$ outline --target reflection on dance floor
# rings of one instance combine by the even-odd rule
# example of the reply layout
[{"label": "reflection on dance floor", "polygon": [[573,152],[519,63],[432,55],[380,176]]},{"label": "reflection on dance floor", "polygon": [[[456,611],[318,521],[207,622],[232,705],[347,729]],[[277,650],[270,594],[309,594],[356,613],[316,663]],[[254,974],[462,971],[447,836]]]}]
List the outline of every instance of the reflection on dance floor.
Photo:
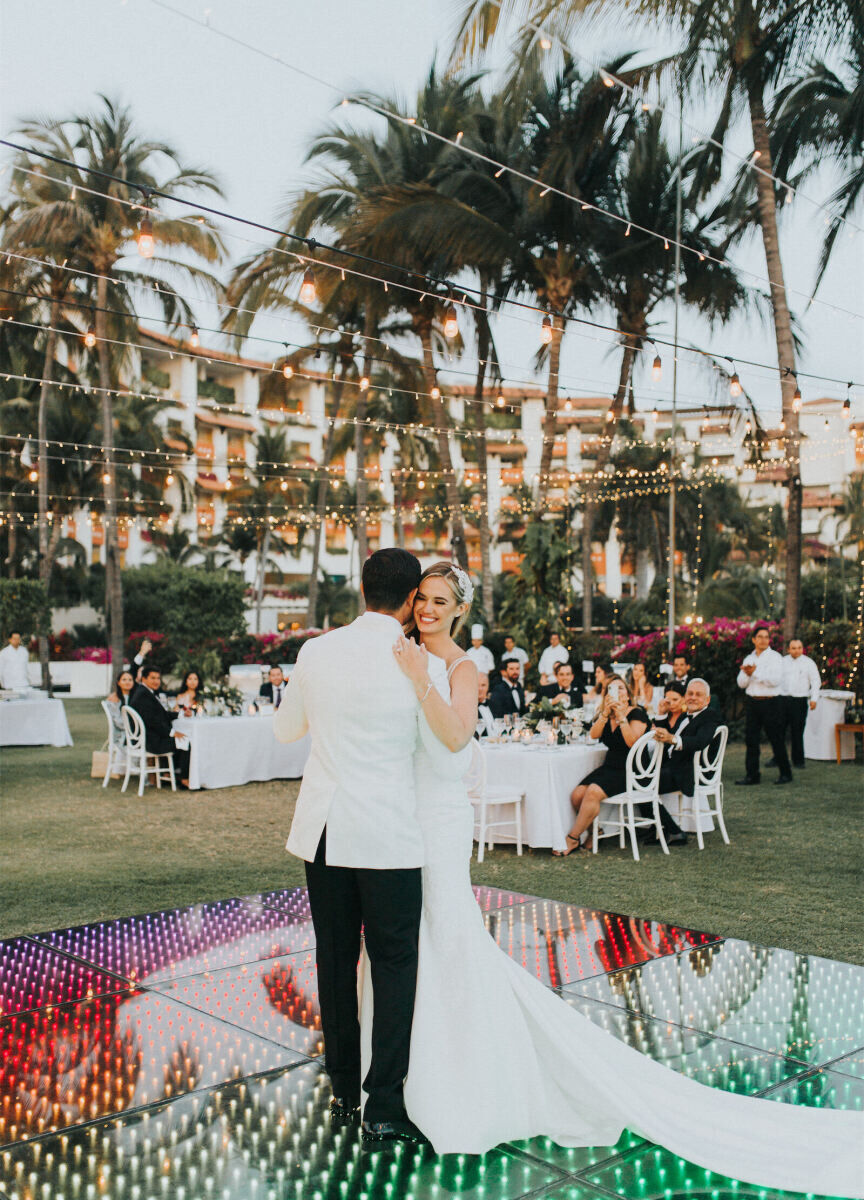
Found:
[{"label": "reflection on dance floor", "polygon": [[[462,1196],[491,1200],[537,1195],[563,1200],[603,1197],[720,1197],[728,1192],[770,1200],[772,1193],[723,1180],[627,1133],[616,1146],[565,1150],[543,1139],[504,1146],[482,1157],[446,1156],[401,1147],[365,1152],[355,1130],[331,1130],[327,1109],[330,1092],[318,1058],[321,1049],[312,928],[304,889],[294,889],[0,942],[0,1196],[12,1200],[68,1200],[101,1196],[119,1200],[314,1200],[362,1200]],[[477,888],[477,899],[498,945],[584,1015],[633,1048],[708,1085],[795,1105],[864,1108],[864,969],[672,926],[489,888]]]}]

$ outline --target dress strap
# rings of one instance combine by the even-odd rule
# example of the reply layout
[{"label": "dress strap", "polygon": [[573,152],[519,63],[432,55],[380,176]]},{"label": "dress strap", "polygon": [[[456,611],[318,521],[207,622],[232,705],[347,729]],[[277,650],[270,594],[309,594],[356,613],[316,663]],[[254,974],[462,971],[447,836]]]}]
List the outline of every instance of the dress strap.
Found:
[{"label": "dress strap", "polygon": [[468,662],[472,661],[468,655],[463,655],[454,661],[447,670],[447,680],[450,681],[452,675],[456,668],[464,662]]}]

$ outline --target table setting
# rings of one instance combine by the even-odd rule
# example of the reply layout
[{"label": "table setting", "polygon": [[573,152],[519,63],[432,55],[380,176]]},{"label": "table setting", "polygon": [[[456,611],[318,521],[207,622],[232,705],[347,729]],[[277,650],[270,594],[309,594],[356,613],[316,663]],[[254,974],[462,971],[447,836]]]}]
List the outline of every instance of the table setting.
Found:
[{"label": "table setting", "polygon": [[0,746],[42,746],[65,747],[73,744],[63,703],[60,699],[50,698],[43,692],[32,689],[28,691],[7,691],[0,693]]},{"label": "table setting", "polygon": [[175,723],[175,729],[188,737],[190,753],[189,789],[220,788],[273,779],[295,779],[302,776],[310,747],[308,735],[296,743],[282,744],[275,739],[273,725],[275,713],[272,705],[244,706],[239,712],[231,710],[233,706],[217,701],[205,700],[203,712],[188,716],[182,714]]}]

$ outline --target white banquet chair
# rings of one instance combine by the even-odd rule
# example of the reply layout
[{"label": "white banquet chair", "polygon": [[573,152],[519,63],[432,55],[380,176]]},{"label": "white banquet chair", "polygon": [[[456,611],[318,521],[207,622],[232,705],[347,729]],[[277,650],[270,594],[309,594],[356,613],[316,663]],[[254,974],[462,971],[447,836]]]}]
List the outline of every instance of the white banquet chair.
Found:
[{"label": "white banquet chair", "polygon": [[728,737],[728,727],[720,724],[708,746],[694,755],[694,791],[692,796],[685,796],[682,792],[666,793],[662,798],[664,804],[669,810],[673,804],[677,804],[676,820],[680,827],[683,818],[689,817],[694,826],[699,849],[704,849],[704,840],[701,819],[706,816],[715,817],[724,842],[728,845],[730,841],[726,828],[723,813],[724,788],[722,774]]},{"label": "white banquet chair", "polygon": [[126,768],[128,753],[125,726],[118,730],[113,718],[110,705],[107,700],[101,700],[101,706],[106,717],[108,728],[108,737],[107,741],[108,759],[103,784],[103,788],[107,786],[113,774],[119,774]]},{"label": "white banquet chair", "polygon": [[[621,849],[625,845],[625,833],[629,833],[633,855],[637,862],[640,858],[636,836],[636,828],[654,828],[664,853],[669,855],[659,814],[659,780],[663,745],[654,738],[652,730],[644,734],[630,747],[626,762],[626,778],[625,791],[604,800],[592,826],[593,853],[597,854],[599,839],[618,835]],[[645,815],[640,806],[651,805],[650,815]],[[638,816],[635,810],[638,805],[640,809]]]},{"label": "white banquet chair", "polygon": [[[477,863],[483,863],[487,840],[490,851],[494,848],[494,830],[507,827],[514,831],[518,856],[523,853],[522,827],[522,810],[526,795],[512,789],[489,788],[485,755],[476,737],[472,742],[472,760],[465,778],[469,797],[475,809],[475,822],[474,837],[478,844]],[[510,818],[489,822],[487,809],[491,807],[512,806],[513,814]]]},{"label": "white banquet chair", "polygon": [[[174,770],[173,753],[155,754],[148,753],[146,749],[146,732],[142,717],[133,709],[124,706],[121,710],[127,745],[126,772],[121,791],[125,792],[131,775],[139,774],[138,795],[142,797],[148,774],[154,774],[157,788],[161,789],[163,776],[170,783],[172,792],[177,790]],[[165,760],[164,767],[161,760]]]}]

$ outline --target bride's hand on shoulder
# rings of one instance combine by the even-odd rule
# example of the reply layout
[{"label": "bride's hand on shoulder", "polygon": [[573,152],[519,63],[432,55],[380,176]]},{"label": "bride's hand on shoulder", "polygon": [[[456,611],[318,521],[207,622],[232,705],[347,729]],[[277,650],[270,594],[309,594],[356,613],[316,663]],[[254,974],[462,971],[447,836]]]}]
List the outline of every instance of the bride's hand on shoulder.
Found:
[{"label": "bride's hand on shoulder", "polygon": [[412,640],[402,637],[396,643],[393,648],[394,657],[405,675],[409,678],[416,688],[425,687],[428,682],[428,655],[425,647]]}]

